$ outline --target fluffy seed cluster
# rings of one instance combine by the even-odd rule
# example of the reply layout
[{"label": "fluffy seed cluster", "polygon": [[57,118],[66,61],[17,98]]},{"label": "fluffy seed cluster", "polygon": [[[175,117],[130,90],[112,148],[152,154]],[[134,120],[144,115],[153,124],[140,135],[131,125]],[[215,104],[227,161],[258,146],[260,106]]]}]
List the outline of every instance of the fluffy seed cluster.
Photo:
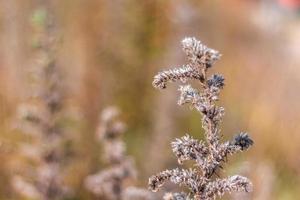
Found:
[{"label": "fluffy seed cluster", "polygon": [[198,163],[202,163],[203,162],[203,158],[198,156],[205,155],[207,155],[209,152],[208,148],[205,145],[203,141],[200,141],[200,142],[194,139],[190,136],[188,135],[186,135],[179,139],[177,139],[171,143],[172,149],[175,155],[177,156],[178,160],[179,163],[183,163],[183,161],[190,160],[194,160]]},{"label": "fluffy seed cluster", "polygon": [[209,48],[203,44],[195,38],[188,38],[190,37],[183,39],[182,42],[183,49],[192,65],[207,68],[211,67],[220,57],[221,56],[218,51]]},{"label": "fluffy seed cluster", "polygon": [[85,180],[85,187],[96,196],[104,198],[110,200],[130,200],[128,199],[150,200],[154,198],[153,194],[146,190],[133,187],[126,187],[125,182],[132,180],[136,178],[136,171],[134,165],[133,159],[125,154],[125,150],[126,151],[124,142],[122,140],[122,136],[126,128],[125,124],[117,119],[120,113],[116,107],[108,107],[102,111],[99,126],[97,132],[97,137],[103,146],[103,157],[108,166],[108,167],[93,175],[88,176]]},{"label": "fluffy seed cluster", "polygon": [[185,66],[180,67],[182,68],[177,68],[168,70],[161,72],[154,77],[153,85],[158,88],[161,89],[162,89],[166,88],[166,84],[169,80],[169,82],[173,82],[177,81],[186,82],[187,80],[191,80],[193,79],[198,80],[202,80],[204,79],[194,68],[189,65]]},{"label": "fluffy seed cluster", "polygon": [[180,95],[178,102],[179,105],[189,104],[199,112],[202,116],[202,126],[205,133],[206,141],[198,141],[187,134],[171,143],[172,149],[178,159],[178,163],[181,164],[187,160],[193,160],[196,164],[196,168],[191,168],[187,170],[178,168],[161,172],[149,178],[149,190],[156,191],[167,181],[183,186],[185,186],[189,189],[190,193],[167,193],[163,198],[169,200],[212,200],[219,196],[223,196],[226,192],[240,191],[251,192],[252,183],[246,178],[238,175],[222,179],[216,178],[217,172],[227,160],[227,156],[242,151],[247,150],[253,143],[247,133],[241,133],[235,136],[232,141],[222,142],[220,132],[219,125],[224,115],[224,108],[215,104],[219,99],[219,95],[224,86],[224,77],[218,74],[214,74],[208,78],[207,71],[220,57],[219,52],[209,48],[194,38],[185,38],[182,42],[183,49],[189,59],[189,64],[183,67],[168,70],[158,73],[154,78],[153,85],[155,88],[162,89],[166,88],[167,82],[171,82],[180,81],[184,83],[188,80],[196,80],[200,85],[199,90],[195,89],[190,85],[184,85],[179,87]]}]

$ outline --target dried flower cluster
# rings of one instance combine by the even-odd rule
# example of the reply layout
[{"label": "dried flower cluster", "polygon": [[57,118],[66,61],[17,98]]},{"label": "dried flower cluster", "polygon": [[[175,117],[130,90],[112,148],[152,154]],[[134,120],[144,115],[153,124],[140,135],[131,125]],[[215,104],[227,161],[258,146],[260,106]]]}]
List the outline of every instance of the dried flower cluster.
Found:
[{"label": "dried flower cluster", "polygon": [[101,171],[96,174],[88,176],[85,181],[85,185],[87,189],[97,196],[102,197],[106,199],[113,200],[149,200],[153,198],[153,196],[149,191],[131,186],[132,187],[126,187],[126,181],[133,180],[136,176],[136,172],[133,161],[131,157],[125,155],[125,145],[121,138],[126,128],[124,123],[118,120],[119,110],[114,107],[107,107],[102,113],[100,120],[99,126],[97,132],[97,136],[103,145],[104,149],[103,156],[108,166],[107,168]]},{"label": "dried flower cluster", "polygon": [[31,70],[30,79],[32,84],[31,93],[28,101],[19,107],[19,116],[22,121],[21,126],[24,132],[30,133],[30,144],[21,145],[20,152],[26,156],[32,164],[30,167],[23,169],[24,173],[15,176],[12,181],[13,186],[18,193],[31,199],[41,199],[45,200],[62,199],[69,191],[63,184],[63,176],[62,169],[64,158],[64,153],[63,149],[64,143],[64,134],[59,124],[60,115],[63,107],[63,99],[60,74],[56,60],[56,56],[55,41],[57,37],[53,19],[48,9],[41,8],[35,11],[32,18],[33,22],[33,28],[36,35],[35,40],[35,53],[37,60]]},{"label": "dried flower cluster", "polygon": [[218,196],[222,196],[226,192],[241,191],[250,192],[253,184],[246,178],[238,175],[222,179],[214,177],[219,169],[222,169],[222,164],[227,161],[227,156],[242,151],[246,150],[254,143],[246,133],[241,133],[235,136],[233,140],[222,143],[221,140],[219,125],[224,114],[224,109],[216,104],[219,98],[219,94],[224,85],[224,79],[222,75],[214,74],[210,77],[207,77],[207,71],[221,56],[218,51],[208,48],[199,41],[194,38],[185,38],[182,42],[183,49],[189,59],[189,64],[182,67],[168,70],[159,73],[154,77],[153,86],[159,89],[165,89],[167,83],[178,81],[185,82],[188,80],[196,80],[201,86],[200,90],[195,89],[190,85],[180,86],[179,90],[181,94],[178,103],[180,105],[189,104],[202,114],[202,126],[205,132],[206,141],[198,141],[187,134],[171,143],[173,152],[177,157],[180,165],[187,160],[192,160],[197,163],[195,168],[187,169],[178,169],[166,170],[149,178],[149,187],[152,191],[156,191],[167,181],[186,187],[190,190],[189,194],[184,193],[166,194],[163,199],[170,200],[184,200],[188,199],[201,200],[209,200],[214,199]]}]

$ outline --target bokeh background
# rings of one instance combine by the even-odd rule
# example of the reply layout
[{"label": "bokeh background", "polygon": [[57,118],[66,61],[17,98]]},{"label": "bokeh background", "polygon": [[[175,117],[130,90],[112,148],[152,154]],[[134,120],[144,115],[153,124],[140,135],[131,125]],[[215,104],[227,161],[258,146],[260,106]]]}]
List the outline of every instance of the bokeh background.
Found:
[{"label": "bokeh background", "polygon": [[[180,45],[181,39],[187,36],[195,36],[210,47],[219,50],[223,56],[211,71],[221,73],[226,77],[226,86],[222,94],[220,103],[225,107],[226,113],[222,128],[224,139],[228,139],[240,131],[248,131],[256,143],[248,152],[231,157],[225,168],[227,174],[241,173],[248,176],[254,181],[254,190],[249,199],[263,199],[294,200],[300,197],[300,122],[300,38],[300,0],[228,0],[224,1],[210,0],[141,0],[53,0],[60,38],[57,61],[63,72],[66,100],[65,104],[69,119],[64,121],[65,129],[72,133],[72,162],[67,171],[68,182],[76,191],[76,199],[93,199],[82,185],[84,177],[101,169],[101,145],[94,138],[100,111],[107,106],[116,104],[122,111],[122,119],[127,123],[128,129],[125,135],[128,153],[134,157],[139,172],[138,185],[146,188],[149,176],[166,168],[177,166],[176,159],[170,149],[170,141],[176,137],[189,133],[199,139],[203,138],[203,132],[201,128],[201,118],[197,112],[186,107],[181,107],[176,104],[178,95],[177,84],[172,84],[167,90],[157,91],[151,85],[153,76],[160,70],[184,64],[186,61]],[[18,148],[19,144],[27,141],[21,130],[16,129],[17,123],[16,117],[17,109],[31,91],[26,82],[28,74],[28,67],[32,62],[32,37],[33,33],[30,20],[33,13],[42,5],[41,1],[0,0],[0,191],[0,199],[23,199],[16,195],[10,184],[16,166],[23,162]]]}]

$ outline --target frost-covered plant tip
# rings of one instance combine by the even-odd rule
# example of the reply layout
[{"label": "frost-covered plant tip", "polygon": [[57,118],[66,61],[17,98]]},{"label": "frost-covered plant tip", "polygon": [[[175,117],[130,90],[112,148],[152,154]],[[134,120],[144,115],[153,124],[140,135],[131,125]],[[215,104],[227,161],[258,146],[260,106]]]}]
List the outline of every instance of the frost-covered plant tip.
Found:
[{"label": "frost-covered plant tip", "polygon": [[181,200],[185,199],[204,200],[210,200],[223,196],[225,192],[241,191],[250,192],[252,189],[252,184],[247,178],[237,175],[222,179],[217,176],[217,172],[227,160],[227,156],[242,151],[246,150],[254,143],[246,133],[241,133],[235,136],[231,141],[221,142],[221,136],[219,126],[224,114],[224,108],[216,105],[221,90],[224,86],[224,79],[222,75],[214,74],[210,77],[207,76],[207,70],[212,67],[215,62],[220,59],[220,55],[218,51],[209,48],[194,38],[185,38],[182,42],[183,50],[187,55],[189,62],[187,65],[158,73],[154,78],[153,85],[155,88],[162,89],[166,88],[167,83],[179,81],[184,83],[188,80],[196,80],[200,85],[200,90],[195,89],[190,85],[180,86],[179,91],[181,92],[178,104],[180,105],[189,104],[202,114],[202,126],[205,132],[206,141],[199,141],[188,135],[176,140],[171,143],[172,149],[180,164],[187,160],[192,160],[197,163],[194,168],[186,169],[179,169],[179,168],[163,171],[149,178],[149,188],[155,192],[167,181],[172,182],[181,186],[185,186],[190,190],[189,195],[183,192],[174,194],[168,193],[163,198],[167,200]]}]

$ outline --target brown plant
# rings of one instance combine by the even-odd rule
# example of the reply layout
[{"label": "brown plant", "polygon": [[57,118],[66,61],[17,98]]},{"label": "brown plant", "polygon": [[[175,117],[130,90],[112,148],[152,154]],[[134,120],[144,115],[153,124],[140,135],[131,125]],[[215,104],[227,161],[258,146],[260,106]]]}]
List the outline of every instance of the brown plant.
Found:
[{"label": "brown plant", "polygon": [[202,126],[205,132],[206,142],[194,139],[187,134],[171,143],[173,152],[177,157],[180,165],[183,161],[190,160],[196,162],[196,167],[187,170],[178,168],[164,171],[157,174],[149,178],[149,188],[153,191],[157,191],[166,181],[170,181],[176,184],[188,187],[190,191],[189,194],[184,193],[166,194],[164,198],[169,200],[182,199],[209,200],[214,199],[218,196],[223,196],[225,192],[240,191],[250,192],[252,187],[251,183],[247,178],[237,175],[226,178],[214,178],[217,173],[218,169],[222,168],[222,164],[227,161],[227,156],[241,151],[246,150],[254,143],[246,133],[239,133],[233,140],[222,143],[219,126],[224,114],[224,108],[215,104],[219,98],[219,94],[224,85],[224,79],[222,75],[215,74],[208,78],[207,75],[207,70],[212,67],[215,62],[220,59],[220,55],[218,51],[209,48],[194,38],[186,38],[182,41],[183,49],[189,59],[189,64],[182,67],[168,70],[159,73],[154,77],[153,86],[159,89],[165,89],[168,82],[195,80],[201,85],[200,92],[189,85],[180,86],[179,91],[181,92],[178,105],[189,104],[202,114]]},{"label": "brown plant", "polygon": [[56,61],[57,29],[56,25],[50,5],[43,4],[40,8],[36,9],[33,14],[31,20],[34,32],[33,45],[35,54],[37,58],[28,75],[32,85],[31,92],[27,101],[18,107],[18,113],[21,120],[20,126],[23,132],[28,133],[30,137],[30,143],[20,145],[20,153],[24,155],[32,164],[24,169],[22,173],[13,177],[12,182],[13,187],[18,193],[31,199],[41,199],[46,200],[61,199],[65,197],[69,191],[63,182],[63,173],[62,171],[64,159],[64,148],[65,136],[64,131],[60,125],[60,120],[64,99],[63,92],[60,69]]},{"label": "brown plant", "polygon": [[125,124],[117,119],[118,115],[120,114],[119,110],[115,107],[108,107],[102,111],[98,128],[97,132],[97,136],[99,140],[103,146],[103,157],[108,167],[93,175],[88,176],[85,180],[85,187],[95,195],[99,197],[103,197],[109,200],[149,200],[153,199],[153,195],[146,190],[131,186],[129,188],[125,183],[136,178],[136,168],[135,170],[133,159],[125,154],[125,144],[122,140],[122,136],[126,128]]}]

